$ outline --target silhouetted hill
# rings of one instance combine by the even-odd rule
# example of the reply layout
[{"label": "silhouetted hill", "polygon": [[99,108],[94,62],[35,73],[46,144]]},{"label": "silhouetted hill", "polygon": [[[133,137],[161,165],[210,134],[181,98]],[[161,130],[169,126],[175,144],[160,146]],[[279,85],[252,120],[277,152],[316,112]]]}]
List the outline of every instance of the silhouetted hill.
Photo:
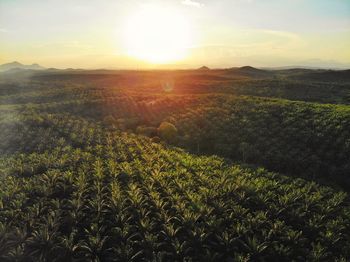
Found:
[{"label": "silhouetted hill", "polygon": [[262,78],[267,77],[273,75],[273,72],[256,68],[249,66],[242,66],[244,67],[235,68],[231,68],[226,70],[226,75],[235,76],[245,77],[254,78]]},{"label": "silhouetted hill", "polygon": [[258,69],[254,67],[250,66],[244,66],[237,69],[240,71],[245,72],[253,72],[257,73],[255,72],[261,72],[265,70]]},{"label": "silhouetted hill", "polygon": [[198,68],[198,70],[205,71],[210,70],[210,68],[206,66],[201,66],[203,67]]},{"label": "silhouetted hill", "polygon": [[29,65],[25,65],[20,63],[16,61],[9,63],[7,63],[0,65],[0,71],[5,71],[13,69],[26,69],[37,70],[41,70],[45,69],[45,68],[36,63]]}]

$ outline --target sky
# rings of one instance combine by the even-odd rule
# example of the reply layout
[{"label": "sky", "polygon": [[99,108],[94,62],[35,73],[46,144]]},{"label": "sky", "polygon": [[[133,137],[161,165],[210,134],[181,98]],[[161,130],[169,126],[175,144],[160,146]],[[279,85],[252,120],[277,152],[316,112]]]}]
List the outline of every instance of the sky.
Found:
[{"label": "sky", "polygon": [[[303,66],[350,68],[350,0],[142,0],[0,0],[0,64],[15,61],[27,64],[38,63],[46,67],[67,68],[134,68],[132,69],[166,67],[183,68],[195,68],[203,65],[219,68],[249,65],[258,67]],[[173,46],[180,45],[183,51],[176,61],[152,61],[145,53],[153,52],[168,53],[168,58],[172,57],[169,53],[180,52]],[[157,38],[158,31],[150,31],[157,41],[144,43],[137,28],[148,32],[150,25],[161,29],[163,38]],[[149,17],[140,15],[145,6],[158,10],[164,10],[164,16]],[[171,32],[164,32],[167,16],[170,20]],[[178,17],[187,23],[177,28]],[[131,41],[135,42],[134,50],[130,51],[129,45],[133,45]],[[150,23],[141,19],[154,19]],[[163,47],[170,44],[173,49]],[[187,38],[182,41],[177,40],[182,37]],[[185,29],[186,37],[181,34]],[[144,50],[144,44],[149,48]],[[181,33],[175,34],[176,29]],[[154,44],[153,49],[148,46]]]}]

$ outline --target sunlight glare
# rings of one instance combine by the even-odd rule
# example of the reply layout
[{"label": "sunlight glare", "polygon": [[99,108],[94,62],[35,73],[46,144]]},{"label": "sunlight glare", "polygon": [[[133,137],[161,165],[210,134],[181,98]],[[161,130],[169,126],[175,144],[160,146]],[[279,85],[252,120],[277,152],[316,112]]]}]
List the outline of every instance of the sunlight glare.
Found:
[{"label": "sunlight glare", "polygon": [[160,64],[178,61],[185,58],[187,53],[187,49],[191,43],[191,36],[192,36],[189,23],[184,16],[174,10],[152,6],[144,6],[142,9],[129,16],[126,22],[124,36],[124,43],[126,52],[129,56],[152,63],[158,63]]}]

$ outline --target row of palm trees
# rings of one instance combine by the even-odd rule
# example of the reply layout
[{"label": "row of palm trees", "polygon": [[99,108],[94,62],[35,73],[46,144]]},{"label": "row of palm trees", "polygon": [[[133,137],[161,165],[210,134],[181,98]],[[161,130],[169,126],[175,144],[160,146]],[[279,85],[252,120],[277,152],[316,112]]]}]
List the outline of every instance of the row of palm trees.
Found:
[{"label": "row of palm trees", "polygon": [[[220,157],[194,156],[176,148],[169,148],[152,142],[147,138],[105,129],[97,123],[66,115],[50,115],[47,123],[63,137],[65,142],[57,145],[53,150],[31,154],[18,153],[1,157],[0,198],[0,261],[167,261],[211,261],[234,260],[240,261],[259,260],[279,261],[286,260],[332,260],[345,261],[349,257],[350,207],[345,193],[300,179],[292,179],[260,169],[255,170],[229,165]],[[21,173],[15,164],[33,167],[28,173]]]},{"label": "row of palm trees", "polygon": [[165,120],[174,124],[178,130],[181,137],[177,144],[198,153],[216,154],[246,163],[265,166],[270,170],[306,177],[327,183],[335,183],[346,189],[350,184],[348,174],[350,170],[349,160],[350,156],[349,130],[350,122],[350,110],[345,106],[320,105],[255,98],[217,98],[213,97],[210,104],[204,104],[195,108],[190,108],[184,112],[173,114]]}]

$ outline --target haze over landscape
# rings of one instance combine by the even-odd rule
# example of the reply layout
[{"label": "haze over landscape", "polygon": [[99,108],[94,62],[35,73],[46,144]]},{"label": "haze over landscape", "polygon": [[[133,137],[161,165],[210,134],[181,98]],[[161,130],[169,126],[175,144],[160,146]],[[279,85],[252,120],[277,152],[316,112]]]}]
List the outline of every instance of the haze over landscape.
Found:
[{"label": "haze over landscape", "polygon": [[274,0],[261,1],[253,0],[223,0],[219,1],[197,0],[150,0],[146,1],[132,0],[73,1],[3,0],[0,3],[0,63],[16,61],[26,64],[38,63],[46,67],[69,68],[131,68],[135,69],[146,68],[196,68],[203,65],[219,68],[248,65],[259,67],[304,66],[331,68],[345,68],[350,66],[350,8],[348,0],[286,0],[282,1]]}]

